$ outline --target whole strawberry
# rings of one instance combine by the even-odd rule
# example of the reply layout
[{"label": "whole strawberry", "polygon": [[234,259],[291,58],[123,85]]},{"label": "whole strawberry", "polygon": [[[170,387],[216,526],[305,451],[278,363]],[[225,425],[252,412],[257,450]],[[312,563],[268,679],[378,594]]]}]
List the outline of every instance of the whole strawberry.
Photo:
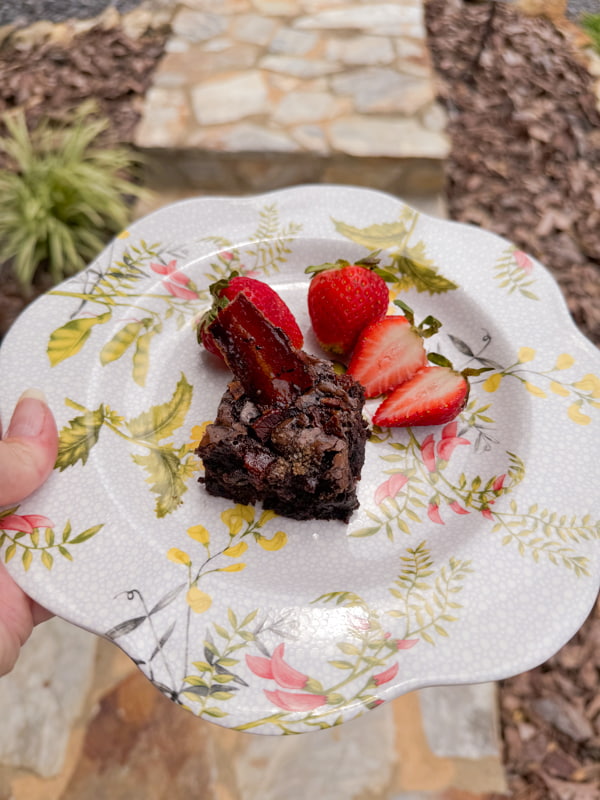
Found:
[{"label": "whole strawberry", "polygon": [[303,335],[291,311],[284,301],[274,289],[264,282],[250,277],[233,273],[230,277],[218,281],[212,284],[209,289],[214,299],[211,309],[202,317],[198,325],[198,339],[208,351],[224,360],[220,350],[215,341],[209,329],[210,324],[218,316],[219,311],[223,308],[241,292],[276,326],[282,329],[289,339],[294,348],[300,349],[303,345]]},{"label": "whole strawberry", "polygon": [[368,324],[385,315],[389,301],[389,292],[385,281],[377,271],[378,259],[372,255],[353,264],[340,258],[337,262],[307,267],[306,273],[313,275],[308,289],[308,310],[314,332],[322,348],[336,355],[346,356],[351,353],[361,332]]}]

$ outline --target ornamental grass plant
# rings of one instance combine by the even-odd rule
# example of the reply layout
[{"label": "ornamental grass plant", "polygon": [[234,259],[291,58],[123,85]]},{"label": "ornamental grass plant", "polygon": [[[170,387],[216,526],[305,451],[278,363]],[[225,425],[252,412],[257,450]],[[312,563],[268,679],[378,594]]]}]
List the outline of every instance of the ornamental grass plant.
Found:
[{"label": "ornamental grass plant", "polygon": [[600,13],[585,13],[581,19],[581,25],[590,38],[593,47],[596,52],[600,54]]},{"label": "ornamental grass plant", "polygon": [[86,266],[99,252],[112,235],[126,227],[130,217],[131,199],[144,193],[132,178],[140,160],[125,146],[105,146],[102,139],[110,123],[97,115],[95,104],[89,100],[67,115],[60,124],[46,118],[29,131],[23,111],[5,115],[3,121],[7,133],[0,138],[0,153],[3,157],[3,166],[0,170],[0,263],[8,264],[25,292],[30,291],[36,272],[45,270],[55,284]]}]

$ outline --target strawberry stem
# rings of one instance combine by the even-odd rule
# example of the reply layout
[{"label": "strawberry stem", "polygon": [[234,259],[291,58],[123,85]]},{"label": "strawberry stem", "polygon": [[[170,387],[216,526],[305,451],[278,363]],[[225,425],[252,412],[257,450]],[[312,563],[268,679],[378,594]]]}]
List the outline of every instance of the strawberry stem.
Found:
[{"label": "strawberry stem", "polygon": [[404,315],[406,318],[419,334],[423,338],[429,338],[438,332],[442,325],[442,324],[438,319],[431,315],[424,318],[420,324],[415,325],[415,320],[414,313],[411,307],[402,300],[395,300],[394,304],[403,311]]},{"label": "strawberry stem", "polygon": [[379,263],[378,255],[382,251],[378,250],[359,260],[352,262],[345,259],[339,259],[334,262],[326,262],[322,264],[309,266],[305,269],[305,273],[313,276],[327,271],[336,270],[340,270],[348,266],[357,265],[378,272],[376,268]]},{"label": "strawberry stem", "polygon": [[209,292],[213,299],[211,307],[202,316],[197,326],[197,334],[198,342],[201,343],[202,339],[202,333],[216,318],[220,310],[222,309],[230,302],[226,296],[220,294],[229,284],[232,279],[239,276],[238,271],[232,271],[229,276],[218,280],[209,285]]}]

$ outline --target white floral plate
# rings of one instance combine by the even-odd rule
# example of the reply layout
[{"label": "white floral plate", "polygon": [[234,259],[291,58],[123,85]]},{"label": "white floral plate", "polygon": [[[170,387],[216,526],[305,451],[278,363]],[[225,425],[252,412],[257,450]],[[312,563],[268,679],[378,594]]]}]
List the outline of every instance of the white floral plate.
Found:
[{"label": "white floral plate", "polygon": [[[574,327],[555,282],[541,265],[503,239],[474,228],[423,216],[393,197],[369,190],[335,186],[306,186],[243,199],[203,198],[177,203],[142,219],[121,235],[85,270],[35,302],[17,321],[0,349],[1,394],[5,421],[22,389],[35,384],[46,391],[62,432],[58,463],[48,483],[18,506],[0,512],[0,553],[14,579],[34,598],[65,619],[117,642],[163,693],[196,714],[231,728],[273,734],[308,731],[341,723],[407,691],[423,686],[495,680],[532,668],[550,657],[578,630],[596,600],[600,576],[600,436],[600,354]],[[360,508],[348,524],[295,521],[208,495],[198,482],[199,465],[193,450],[229,379],[228,371],[196,344],[193,321],[208,306],[208,284],[234,269],[269,281],[290,305],[306,335],[306,349],[319,352],[307,322],[305,266],[341,258],[354,259],[382,249],[382,264],[398,278],[389,288],[412,306],[418,319],[433,313],[444,325],[427,346],[448,356],[457,368],[487,366],[492,370],[474,379],[469,405],[456,422],[442,427],[373,431],[359,488]]]}]

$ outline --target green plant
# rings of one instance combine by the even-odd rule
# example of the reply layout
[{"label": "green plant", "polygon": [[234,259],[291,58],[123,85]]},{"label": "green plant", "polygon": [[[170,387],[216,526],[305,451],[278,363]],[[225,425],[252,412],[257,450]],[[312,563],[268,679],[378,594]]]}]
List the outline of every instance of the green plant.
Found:
[{"label": "green plant", "polygon": [[600,54],[600,14],[586,13],[581,17],[581,25],[590,38],[593,48]]},{"label": "green plant", "polygon": [[38,268],[47,270],[55,283],[80,270],[97,255],[111,235],[125,228],[129,219],[128,198],[142,193],[129,176],[136,160],[128,148],[103,146],[101,136],[108,128],[108,121],[97,116],[93,102],[85,102],[59,123],[46,119],[29,132],[23,111],[3,117],[7,135],[0,137],[0,149],[8,158],[8,167],[0,170],[0,262],[8,262],[24,289],[29,289]]}]

